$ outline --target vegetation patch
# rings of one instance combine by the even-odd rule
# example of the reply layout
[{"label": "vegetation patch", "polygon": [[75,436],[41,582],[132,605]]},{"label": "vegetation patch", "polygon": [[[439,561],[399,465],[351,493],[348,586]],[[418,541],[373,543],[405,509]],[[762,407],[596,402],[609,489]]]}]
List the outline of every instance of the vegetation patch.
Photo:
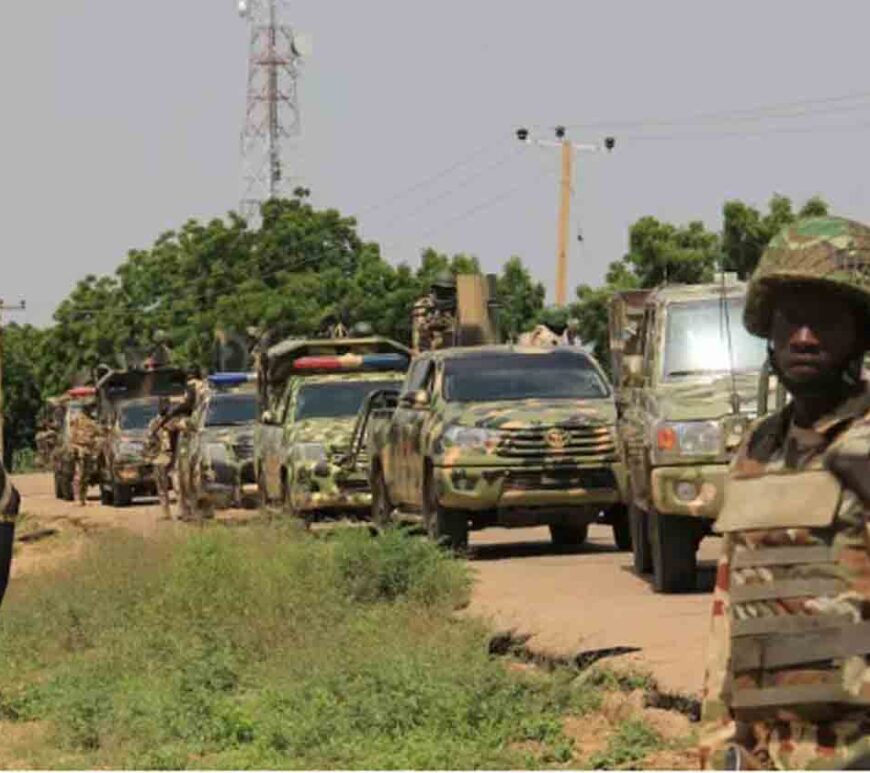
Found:
[{"label": "vegetation patch", "polygon": [[595,708],[595,688],[578,683],[576,670],[513,670],[488,653],[489,634],[475,622],[456,620],[452,610],[466,602],[470,582],[465,567],[426,541],[394,531],[376,537],[361,529],[343,530],[319,540],[290,527],[263,524],[244,529],[169,530],[155,539],[143,540],[127,534],[98,534],[83,557],[54,572],[16,583],[0,618],[0,720],[20,729],[39,728],[28,745],[26,732],[16,733],[16,748],[0,752],[0,764],[25,763],[30,767],[251,768],[487,768],[563,766],[574,758],[573,742],[563,729],[564,717]]}]

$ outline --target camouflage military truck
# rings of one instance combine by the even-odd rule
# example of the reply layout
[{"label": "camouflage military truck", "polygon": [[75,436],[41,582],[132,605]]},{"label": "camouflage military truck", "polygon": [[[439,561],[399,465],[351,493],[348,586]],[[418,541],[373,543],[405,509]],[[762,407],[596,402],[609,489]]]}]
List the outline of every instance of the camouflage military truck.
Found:
[{"label": "camouflage military truck", "polygon": [[631,547],[624,501],[625,471],[615,437],[616,406],[606,377],[591,355],[571,346],[550,348],[496,345],[431,351],[414,359],[400,392],[373,394],[368,417],[363,417],[373,498],[373,520],[386,524],[397,514],[421,516],[431,537],[458,550],[466,546],[469,530],[495,526],[548,525],[555,544],[576,545],[585,542],[589,524],[598,520],[612,523],[616,541],[622,550]]},{"label": "camouflage military truck", "polygon": [[721,504],[726,467],[756,411],[759,373],[766,356],[764,342],[749,335],[741,325],[746,286],[727,274],[721,282],[705,285],[675,285],[616,294],[610,306],[610,338],[613,378],[617,388],[619,434],[629,472],[629,509],[635,569],[640,573],[652,571],[655,589],[660,592],[680,592],[697,588],[697,547],[710,530]]},{"label": "camouflage military truck", "polygon": [[368,513],[371,499],[365,459],[348,460],[351,437],[360,407],[370,392],[399,387],[407,367],[411,353],[402,345],[384,338],[374,336],[358,338],[311,339],[289,339],[270,348],[259,357],[258,386],[261,414],[255,430],[255,467],[261,502],[265,505],[280,504],[287,513],[303,516],[308,520],[345,512]]},{"label": "camouflage military truck", "polygon": [[227,372],[212,374],[208,379],[208,386],[201,394],[184,430],[180,433],[176,455],[176,474],[185,481],[177,494],[188,496],[187,507],[193,511],[215,507],[240,507],[256,496],[256,479],[254,471],[254,428],[257,412],[256,374]]},{"label": "camouflage military truck", "polygon": [[[73,501],[73,482],[75,455],[71,442],[70,423],[74,416],[82,410],[85,405],[95,403],[95,387],[74,387],[62,395],[49,400],[50,421],[55,437],[47,457],[53,472],[55,496],[60,500]],[[99,469],[93,469],[92,478],[85,483],[88,485],[97,485],[99,481]]]},{"label": "camouflage military truck", "polygon": [[130,505],[134,495],[154,495],[156,490],[152,466],[145,458],[146,431],[151,420],[157,414],[159,397],[166,396],[182,399],[186,385],[186,373],[180,369],[168,367],[143,370],[109,371],[98,381],[96,389],[99,421],[106,430],[106,437],[99,459],[101,503],[122,507]]}]

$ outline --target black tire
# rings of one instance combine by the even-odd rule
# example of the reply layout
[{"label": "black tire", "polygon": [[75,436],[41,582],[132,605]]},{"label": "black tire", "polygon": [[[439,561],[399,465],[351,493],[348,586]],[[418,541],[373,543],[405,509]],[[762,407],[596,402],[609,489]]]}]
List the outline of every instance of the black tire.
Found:
[{"label": "black tire", "polygon": [[610,515],[614,541],[619,551],[626,552],[632,550],[632,536],[627,509],[621,505],[613,508]]},{"label": "black tire", "polygon": [[640,575],[649,574],[652,570],[652,556],[648,526],[648,517],[646,513],[632,503],[629,507],[628,515],[631,534],[633,558],[633,566],[636,573]]},{"label": "black tire", "polygon": [[467,549],[468,543],[468,516],[464,511],[448,509],[438,504],[434,483],[430,472],[426,477],[424,485],[423,510],[424,521],[429,535],[432,540],[454,552],[461,553]]},{"label": "black tire", "polygon": [[381,528],[385,528],[393,523],[393,508],[390,502],[383,473],[380,467],[376,467],[373,472],[371,484],[371,519],[374,524]]},{"label": "black tire", "polygon": [[59,475],[56,470],[53,475],[54,487],[54,495],[56,499],[63,500],[63,485]]},{"label": "black tire", "polygon": [[697,590],[697,524],[693,518],[685,516],[676,516],[652,512],[649,516],[650,536],[653,570],[653,583],[656,591],[662,593],[678,593]]},{"label": "black tire", "polygon": [[131,487],[113,480],[112,485],[112,502],[115,507],[127,507],[131,505],[133,497]]},{"label": "black tire", "polygon": [[588,535],[588,524],[577,525],[555,524],[549,526],[552,541],[554,545],[565,547],[578,547],[582,545],[586,542]]},{"label": "black tire", "polygon": [[112,489],[105,486],[101,483],[100,486],[100,501],[102,505],[110,506],[114,505],[112,493]]}]

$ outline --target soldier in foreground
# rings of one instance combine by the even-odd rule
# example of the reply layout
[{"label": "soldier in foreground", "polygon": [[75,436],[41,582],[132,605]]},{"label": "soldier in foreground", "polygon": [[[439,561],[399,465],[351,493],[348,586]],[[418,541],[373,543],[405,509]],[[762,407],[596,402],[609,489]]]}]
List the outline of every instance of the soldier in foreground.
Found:
[{"label": "soldier in foreground", "polygon": [[169,479],[173,458],[173,438],[168,419],[170,408],[170,402],[168,398],[162,396],[159,401],[158,413],[150,422],[147,431],[147,456],[153,465],[155,482],[159,501],[166,518],[172,517],[169,493]]},{"label": "soldier in foreground", "polygon": [[12,485],[8,475],[0,462],[0,605],[3,599],[8,582],[11,565],[16,517],[20,506],[20,498],[18,493]]},{"label": "soldier in foreground", "polygon": [[82,506],[86,505],[88,484],[97,461],[99,453],[99,446],[102,434],[101,428],[93,416],[95,409],[93,405],[88,405],[75,415],[70,422],[70,440],[74,453],[73,490],[74,496]]},{"label": "soldier in foreground", "polygon": [[729,475],[725,503],[715,527],[724,537],[714,597],[704,696],[701,760],[705,767],[744,769],[861,767],[870,751],[870,540],[870,390],[861,377],[861,362],[870,342],[870,228],[846,219],[809,218],[786,228],[772,240],[750,282],[744,319],[748,331],[768,340],[771,366],[793,399],[785,408],[757,422],[734,458]]}]

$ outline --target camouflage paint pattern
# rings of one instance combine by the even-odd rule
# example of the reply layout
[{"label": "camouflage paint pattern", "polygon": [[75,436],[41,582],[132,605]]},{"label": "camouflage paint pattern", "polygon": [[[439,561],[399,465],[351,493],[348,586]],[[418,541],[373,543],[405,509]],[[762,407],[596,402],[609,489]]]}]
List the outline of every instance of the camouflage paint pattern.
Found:
[{"label": "camouflage paint pattern", "polygon": [[[280,433],[260,433],[256,449],[259,464],[272,499],[279,500],[292,512],[303,514],[321,511],[366,510],[372,504],[367,472],[367,461],[361,458],[351,470],[344,462],[348,453],[356,416],[294,420],[294,410],[298,393],[303,385],[343,382],[402,382],[404,372],[378,371],[295,376],[290,379],[285,394],[286,413]],[[298,449],[300,444],[316,443],[324,447],[326,456],[323,460],[301,458]],[[317,464],[325,461],[326,469]]]},{"label": "camouflage paint pattern", "polygon": [[118,419],[119,413],[125,406],[141,404],[157,404],[157,398],[138,398],[132,400],[118,401],[116,410],[109,425],[103,427],[103,439],[101,451],[102,463],[102,473],[105,482],[115,479],[126,486],[147,487],[153,486],[154,482],[153,468],[147,453],[147,429],[121,429]]},{"label": "camouflage paint pattern", "polygon": [[769,330],[772,308],[771,297],[778,285],[799,282],[811,282],[845,293],[870,312],[870,228],[860,223],[837,217],[819,217],[802,219],[780,231],[770,242],[753,274],[749,287],[744,319],[747,329],[754,334],[766,338]]},{"label": "camouflage paint pattern", "polygon": [[[651,334],[642,330],[640,334],[652,349],[644,358],[644,386],[619,385],[619,399],[624,407],[618,430],[628,466],[631,493],[636,504],[644,512],[654,509],[663,514],[696,516],[712,522],[722,502],[722,490],[728,462],[742,439],[756,410],[758,372],[727,374],[696,374],[669,381],[660,378],[665,354],[666,318],[668,307],[674,304],[720,300],[724,288],[720,283],[703,285],[681,285],[665,286],[649,293],[645,300],[647,310],[651,309],[654,328]],[[723,440],[718,452],[684,457],[657,453],[654,436],[659,422],[696,422],[711,421],[718,423]],[[695,499],[686,501],[676,495],[676,486],[681,482],[694,483],[699,493]],[[745,292],[745,284],[730,282],[724,286],[728,298],[740,298]],[[621,331],[613,328],[621,322],[612,318],[611,336],[618,339]],[[733,413],[735,394],[739,413]],[[621,323],[627,324],[625,315]]]},{"label": "camouflage paint pattern", "polygon": [[[703,699],[701,759],[704,766],[723,767],[730,747],[737,750],[749,765],[783,768],[841,768],[870,753],[870,535],[867,502],[862,501],[846,480],[839,481],[823,470],[846,456],[861,462],[864,480],[870,473],[870,387],[865,389],[807,430],[797,433],[792,429],[790,407],[757,422],[735,458],[729,475],[736,485],[762,485],[755,500],[764,499],[768,508],[748,506],[735,515],[725,511],[717,527],[725,530],[714,596]],[[803,512],[777,512],[777,485],[795,486],[810,473],[830,477],[834,495],[827,506],[815,478]],[[854,632],[852,645],[823,651],[812,648],[815,637],[830,635],[831,631]],[[754,523],[762,509],[773,509],[774,522]],[[793,657],[776,655],[777,645]]]},{"label": "camouflage paint pattern", "polygon": [[[617,446],[615,432],[616,410],[612,396],[600,399],[537,399],[493,401],[476,404],[447,402],[442,393],[442,364],[450,358],[483,353],[548,355],[553,349],[536,346],[488,346],[440,351],[429,354],[435,368],[430,406],[424,411],[399,406],[391,415],[371,415],[367,440],[370,463],[383,473],[390,502],[412,510],[422,510],[425,469],[432,468],[437,499],[442,506],[471,511],[497,511],[499,521],[511,526],[513,510],[554,507],[587,511],[585,520],[592,520],[598,510],[592,506],[622,502],[625,472]],[[451,441],[446,431],[461,429],[470,437],[460,444]],[[479,443],[473,440],[476,431],[480,436]]]}]

